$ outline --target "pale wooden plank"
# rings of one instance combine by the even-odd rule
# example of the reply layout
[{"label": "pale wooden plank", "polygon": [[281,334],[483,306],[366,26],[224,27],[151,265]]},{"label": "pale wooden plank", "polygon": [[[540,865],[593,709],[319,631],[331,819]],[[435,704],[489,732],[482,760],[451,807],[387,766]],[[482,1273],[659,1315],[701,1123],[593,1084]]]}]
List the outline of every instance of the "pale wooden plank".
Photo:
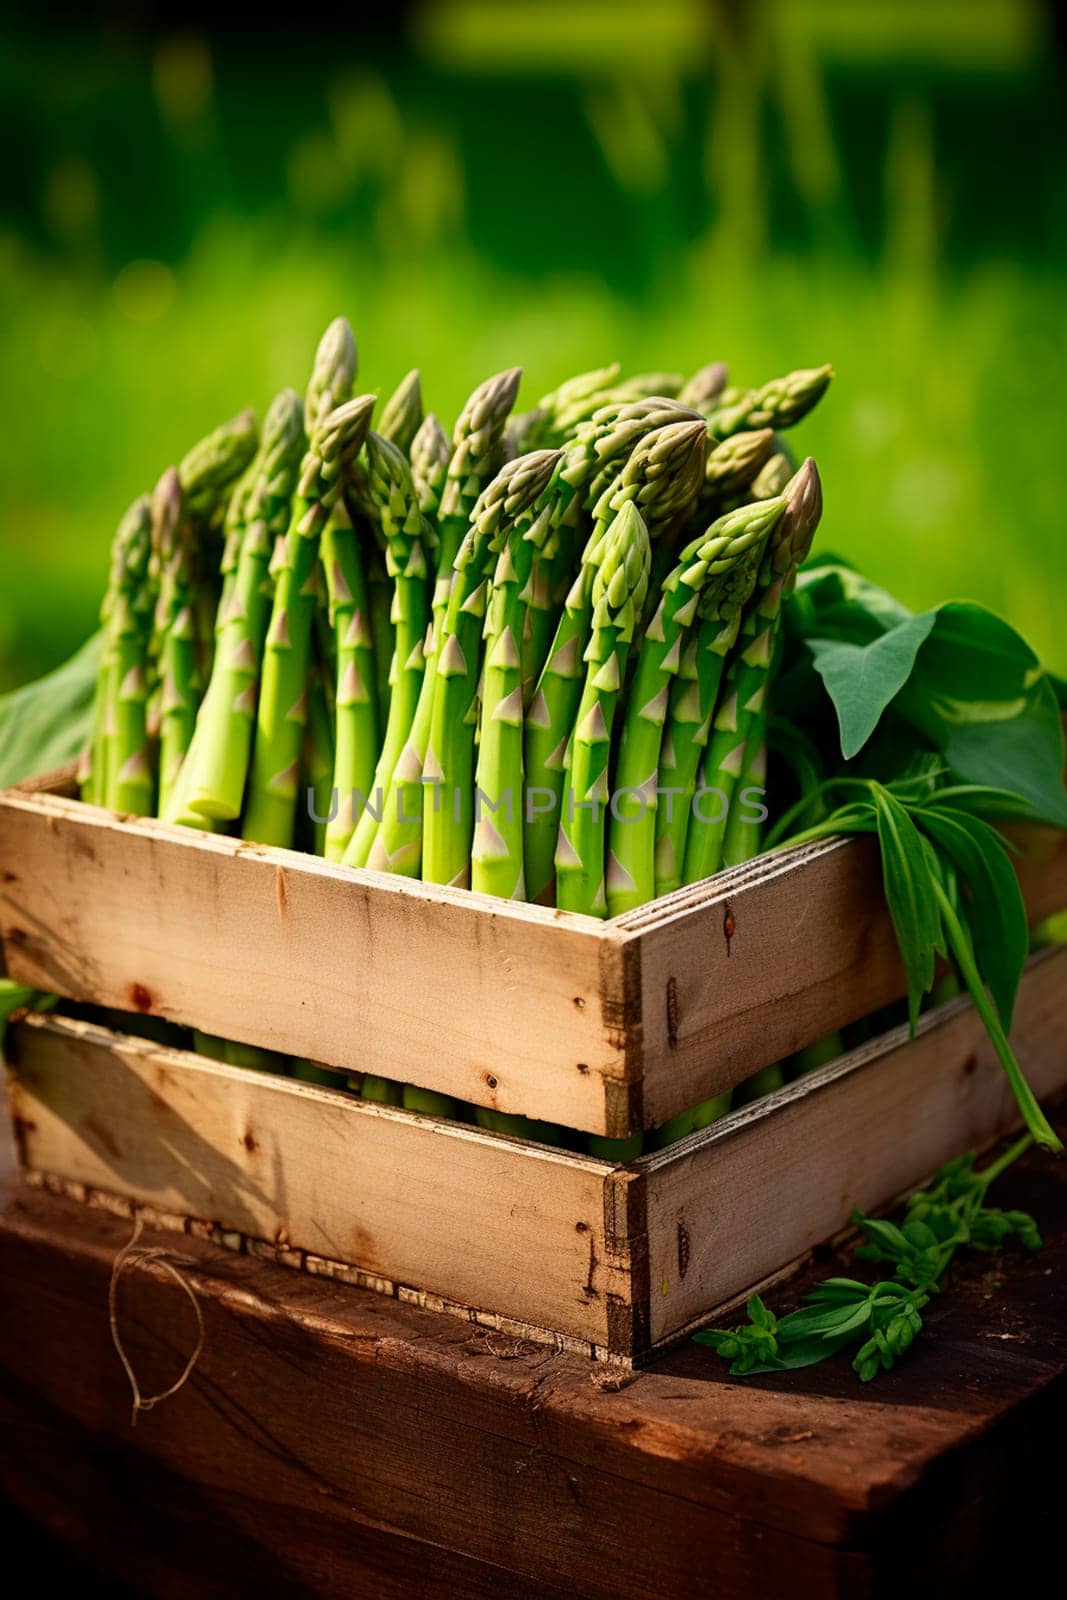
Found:
[{"label": "pale wooden plank", "polygon": [[123,1010],[144,1010],[229,1038],[418,1084],[470,1101],[595,1131],[623,1132],[618,1086],[628,1071],[609,940],[594,919],[344,867],[307,856],[116,814],[57,796],[9,793],[0,797],[0,934],[11,976],[49,991]]},{"label": "pale wooden plank", "polygon": [[[971,1002],[959,999],[928,1013],[912,1043],[900,1028],[636,1165],[646,1182],[652,1342],[662,1341],[835,1233],[847,1223],[854,1207],[872,1212],[930,1174],[945,1159],[988,1142],[1016,1122],[1014,1100]],[[1067,1088],[1067,1058],[1063,1050],[1067,946],[1032,957],[1021,986],[1012,1041],[1036,1093],[1043,1099]]]},{"label": "pale wooden plank", "polygon": [[34,1015],[15,1028],[15,1065],[11,1078],[12,1110],[25,1164],[91,1187],[336,1262],[347,1263],[374,1277],[604,1347],[610,1301],[629,1292],[626,1262],[605,1240],[603,1162],[364,1102],[334,1091],[230,1067],[184,1052],[163,1049],[85,1023]]},{"label": "pale wooden plank", "polygon": [[[768,855],[677,892],[607,925],[623,939],[636,941],[640,950],[641,1088],[643,1125],[657,1126],[682,1109],[729,1088],[765,1064],[784,1057],[903,995],[904,977],[883,895],[877,846],[870,839],[828,841]],[[1032,922],[1067,905],[1067,833],[1049,829],[1015,830],[1022,853],[1017,863]]]}]

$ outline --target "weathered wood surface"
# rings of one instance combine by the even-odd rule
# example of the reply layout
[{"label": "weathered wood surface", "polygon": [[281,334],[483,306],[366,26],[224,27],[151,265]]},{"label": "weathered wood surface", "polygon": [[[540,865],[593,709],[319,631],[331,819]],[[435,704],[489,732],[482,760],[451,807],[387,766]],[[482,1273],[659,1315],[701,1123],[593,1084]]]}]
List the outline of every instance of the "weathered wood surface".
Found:
[{"label": "weathered wood surface", "polygon": [[613,1301],[629,1297],[629,1278],[605,1235],[604,1162],[367,1102],[327,1089],[230,1066],[112,1032],[92,1024],[40,1015],[30,1017],[13,1031],[10,1103],[25,1165],[148,1203],[157,1210],[219,1222],[221,1227],[359,1268],[393,1285],[405,1285],[606,1348]]},{"label": "weathered wood surface", "polygon": [[624,1068],[615,1017],[605,1015],[601,999],[607,954],[594,920],[344,867],[317,858],[115,814],[59,795],[24,795],[10,790],[0,801],[0,933],[11,975],[46,990],[126,1011],[147,1011],[224,1037],[432,1087],[461,1099],[577,1126],[605,1127],[606,1083],[617,1082]]},{"label": "weathered wood surface", "polygon": [[[775,1274],[847,1225],[854,1207],[876,1210],[961,1150],[988,1142],[1016,1122],[1013,1097],[972,1007],[959,999],[928,1013],[914,1042],[898,1029],[629,1168],[361,1101],[335,1091],[232,1067],[61,1016],[32,1015],[11,1030],[10,1101],[24,1166],[286,1249],[321,1273],[343,1263],[384,1293],[416,1292],[602,1353],[638,1361],[753,1285]],[[1039,1097],[1067,1090],[1067,1057],[1062,1050],[1067,947],[1032,957],[1021,986],[1012,1038]]]},{"label": "weathered wood surface", "polygon": [[[962,998],[937,1008],[922,1018],[914,1041],[902,1026],[636,1165],[645,1183],[650,1291],[649,1339],[653,1346],[846,1227],[854,1207],[871,1213],[922,1180],[952,1155],[986,1144],[1019,1122],[1014,1097],[970,999]],[[1051,1099],[1067,1091],[1067,1053],[1064,1049],[1067,947],[1061,946],[1032,957],[1021,984],[1011,1037],[1018,1057],[1039,1100]]]},{"label": "weathered wood surface", "polygon": [[[118,1010],[147,1011],[215,1034],[348,1068],[404,1079],[475,1103],[615,1136],[650,1127],[900,995],[904,983],[870,841],[830,841],[759,859],[608,922],[327,863],[319,859],[113,813],[37,787],[0,793],[0,942],[11,976],[39,987]],[[1020,870],[1033,919],[1067,905],[1067,834],[1031,830]]]},{"label": "weathered wood surface", "polygon": [[[148,1596],[349,1594],[375,1600],[411,1595],[604,1600],[862,1600],[898,1592],[983,1593],[1014,1570],[1054,1560],[1060,1523],[1057,1477],[1026,1467],[1058,1450],[1067,1380],[1067,1169],[1033,1157],[1001,1183],[1002,1203],[1036,1210],[1048,1241],[1041,1255],[970,1256],[928,1314],[928,1329],[905,1366],[864,1388],[843,1363],[747,1382],[730,1378],[711,1354],[689,1344],[615,1394],[596,1388],[594,1363],[502,1341],[454,1321],[165,1233],[144,1236],[176,1260],[205,1314],[205,1348],[186,1388],[130,1428],[129,1393],[107,1329],[107,1288],[113,1258],[129,1237],[128,1222],[32,1191],[9,1191],[0,1222],[0,1480],[11,1499],[102,1568]],[[118,1300],[121,1332],[145,1388],[163,1387],[178,1372],[196,1333],[191,1310],[175,1285],[151,1267],[123,1281]]]},{"label": "weathered wood surface", "polygon": [[[681,1108],[729,1088],[762,1065],[781,1058],[903,996],[905,984],[890,920],[885,908],[878,851],[871,839],[829,841],[764,857],[682,890],[615,920],[613,928],[640,942],[639,995],[642,1024],[643,1124],[657,1126]],[[1067,833],[1033,828],[1019,835],[1022,851],[1017,864],[1032,923],[1067,905]]]}]

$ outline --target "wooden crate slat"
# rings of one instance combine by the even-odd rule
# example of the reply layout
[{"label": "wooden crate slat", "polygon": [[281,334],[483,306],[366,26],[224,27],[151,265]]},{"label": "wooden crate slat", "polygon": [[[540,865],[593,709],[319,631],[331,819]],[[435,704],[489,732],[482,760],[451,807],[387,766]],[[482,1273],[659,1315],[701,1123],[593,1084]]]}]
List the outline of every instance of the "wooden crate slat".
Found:
[{"label": "wooden crate slat", "polygon": [[24,1164],[79,1182],[335,1261],[349,1262],[372,1275],[605,1347],[609,1302],[627,1293],[628,1275],[605,1241],[604,1163],[361,1101],[339,1093],[169,1050],[78,1021],[34,1014],[16,1027],[10,1101]]},{"label": "wooden crate slat", "polygon": [[11,976],[37,987],[120,1010],[147,1011],[224,1037],[422,1085],[504,1111],[605,1131],[626,1067],[616,1016],[605,1014],[604,993],[613,989],[615,948],[591,919],[346,868],[311,857],[114,814],[61,796],[8,794],[0,821],[0,925]]},{"label": "wooden crate slat", "polygon": [[[899,998],[904,992],[903,972],[883,897],[877,848],[871,839],[829,841],[757,859],[616,920],[615,926],[640,940],[643,1125],[656,1127],[678,1111],[735,1085],[750,1073]],[[1067,905],[1067,833],[1033,828],[1018,836],[1025,851],[1017,863],[1032,922]]]},{"label": "wooden crate slat", "polygon": [[[145,1010],[243,1042],[415,1083],[470,1102],[612,1136],[652,1126],[901,995],[903,977],[881,891],[877,853],[869,840],[830,841],[764,857],[608,922],[343,867],[307,856],[119,815],[69,798],[69,773],[0,794],[0,939],[10,975],[38,987],[119,1010]],[[1021,880],[1033,920],[1067,905],[1067,833],[1031,828],[1022,834]]]},{"label": "wooden crate slat", "polygon": [[[921,1020],[914,1042],[902,1027],[636,1165],[646,1181],[651,1342],[663,1342],[847,1225],[853,1207],[873,1212],[929,1175],[944,1159],[988,1142],[1018,1121],[1012,1093],[969,999],[938,1007]],[[1063,1050],[1067,946],[1034,956],[1022,980],[1012,1035],[1013,1045],[1039,1099],[1067,1090],[1067,1057]]]}]

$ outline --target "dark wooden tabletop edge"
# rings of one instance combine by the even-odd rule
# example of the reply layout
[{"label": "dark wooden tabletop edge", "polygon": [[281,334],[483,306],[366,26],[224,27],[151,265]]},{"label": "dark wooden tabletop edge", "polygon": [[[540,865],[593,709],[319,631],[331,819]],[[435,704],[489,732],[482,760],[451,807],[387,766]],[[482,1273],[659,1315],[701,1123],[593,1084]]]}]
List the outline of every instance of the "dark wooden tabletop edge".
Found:
[{"label": "dark wooden tabletop edge", "polygon": [[[398,1372],[428,1370],[554,1420],[556,1449],[597,1460],[598,1470],[638,1483],[655,1476],[659,1489],[696,1505],[824,1543],[865,1544],[871,1518],[900,1504],[935,1466],[942,1477],[957,1457],[994,1444],[997,1427],[1021,1407],[1041,1411],[1053,1385],[1063,1389],[1067,1358],[1063,1263],[1067,1260],[1067,1166],[1030,1155],[1004,1183],[1004,1204],[1029,1205],[1041,1219],[1049,1243],[1040,1257],[973,1258],[951,1291],[930,1307],[924,1344],[899,1371],[861,1387],[843,1362],[781,1379],[731,1380],[710,1352],[691,1345],[669,1354],[615,1394],[598,1388],[595,1364],[546,1348],[495,1360],[483,1331],[465,1321],[304,1275],[188,1237],[161,1232],[144,1238],[185,1256],[194,1291],[263,1324],[286,1320],[366,1361],[382,1361]],[[42,1250],[75,1251],[105,1278],[130,1232],[129,1221],[17,1183],[0,1189],[0,1233]],[[835,1268],[825,1262],[814,1270],[820,1277]],[[812,1497],[819,1497],[820,1515],[811,1517]]]}]

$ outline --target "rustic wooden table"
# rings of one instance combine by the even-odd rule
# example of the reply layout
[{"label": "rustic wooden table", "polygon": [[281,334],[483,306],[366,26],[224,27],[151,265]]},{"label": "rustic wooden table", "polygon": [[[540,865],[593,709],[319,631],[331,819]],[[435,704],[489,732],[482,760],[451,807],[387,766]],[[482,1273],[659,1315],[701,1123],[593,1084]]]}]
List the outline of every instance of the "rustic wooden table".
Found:
[{"label": "rustic wooden table", "polygon": [[[129,1390],[109,1333],[108,1286],[115,1254],[130,1239],[130,1221],[8,1180],[0,1222],[0,1459],[8,1498],[86,1562],[139,1595],[176,1596],[536,1597],[671,1600],[673,1596],[821,1597],[885,1595],[903,1579],[915,1594],[986,1593],[1016,1563],[1052,1554],[1057,1478],[1038,1465],[1061,1447],[1067,1355],[1067,1168],[1031,1158],[1001,1184],[1003,1202],[1035,1209],[1049,1241],[1040,1256],[973,1257],[929,1317],[929,1332],[904,1368],[862,1389],[844,1362],[778,1378],[732,1381],[712,1354],[689,1344],[615,1392],[601,1385],[605,1371],[577,1358],[491,1336],[464,1321],[300,1274],[189,1236],[144,1235],[178,1263],[204,1314],[204,1347],[187,1386],[131,1427]],[[157,1266],[125,1278],[118,1293],[121,1334],[146,1391],[167,1386],[197,1338],[192,1304]]]}]

